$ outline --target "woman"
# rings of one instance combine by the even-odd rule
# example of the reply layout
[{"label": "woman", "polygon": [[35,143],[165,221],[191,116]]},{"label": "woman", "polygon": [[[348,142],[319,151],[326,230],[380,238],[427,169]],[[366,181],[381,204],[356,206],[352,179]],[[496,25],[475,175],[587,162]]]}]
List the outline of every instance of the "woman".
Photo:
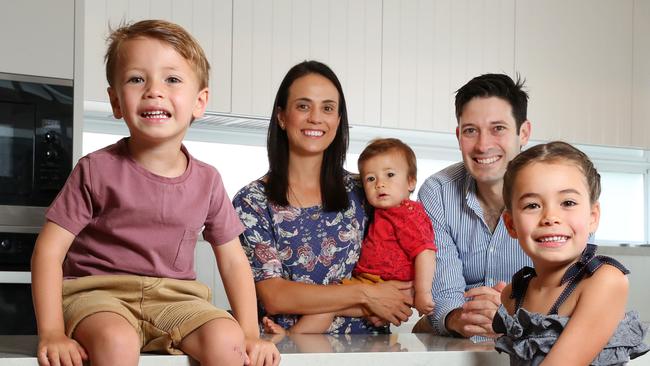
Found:
[{"label": "woman", "polygon": [[375,285],[361,284],[337,286],[343,278],[349,277],[359,256],[361,241],[367,219],[363,205],[363,192],[360,184],[343,168],[348,142],[348,126],[346,105],[340,82],[331,69],[320,62],[306,61],[292,67],[282,81],[276,96],[267,139],[269,170],[266,175],[243,188],[234,198],[233,203],[245,227],[241,239],[253,269],[258,297],[264,313],[285,328],[292,326],[300,314],[311,314],[333,312],[343,316],[336,318],[327,332],[334,333],[354,333],[387,332],[386,326],[375,327],[360,316],[372,319],[374,324],[399,324],[411,315],[411,284],[391,281]]}]

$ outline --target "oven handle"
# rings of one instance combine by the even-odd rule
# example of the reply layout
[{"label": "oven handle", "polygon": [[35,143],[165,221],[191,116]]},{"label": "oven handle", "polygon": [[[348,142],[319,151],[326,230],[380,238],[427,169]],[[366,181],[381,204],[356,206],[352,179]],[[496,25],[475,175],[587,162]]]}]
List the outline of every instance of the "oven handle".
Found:
[{"label": "oven handle", "polygon": [[31,284],[31,273],[23,271],[0,271],[0,283],[9,284]]}]

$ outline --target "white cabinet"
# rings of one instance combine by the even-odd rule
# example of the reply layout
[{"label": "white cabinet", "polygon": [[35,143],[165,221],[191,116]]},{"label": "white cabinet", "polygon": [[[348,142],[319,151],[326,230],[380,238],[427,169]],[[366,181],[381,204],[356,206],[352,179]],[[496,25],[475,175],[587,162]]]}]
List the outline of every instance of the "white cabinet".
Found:
[{"label": "white cabinet", "polygon": [[380,116],[381,70],[381,0],[336,0],[292,1],[288,0],[270,1],[236,0],[233,9],[232,112],[240,114],[270,116],[276,91],[282,79],[291,66],[307,59],[314,59],[328,64],[334,71],[342,83],[346,98],[350,123],[358,124],[378,124]]},{"label": "white cabinet", "polygon": [[2,45],[2,55],[0,59],[0,72],[32,75],[68,79],[73,79],[74,67],[74,24],[75,5],[74,0],[54,0],[50,1],[28,0],[19,1],[3,1],[0,13],[0,45]]},{"label": "white cabinet", "polygon": [[484,0],[434,1],[424,0],[414,1],[384,0],[383,23],[381,99],[381,126],[452,133],[456,125],[454,106],[454,91],[472,78],[481,74],[491,72],[512,74],[514,55],[514,0]]},{"label": "white cabinet", "polygon": [[634,46],[632,85],[632,121],[631,125],[632,133],[632,146],[644,146],[646,149],[650,149],[650,1],[644,0],[634,0]]},{"label": "white cabinet", "polygon": [[[525,0],[517,2],[516,15],[516,69],[526,77],[530,90],[529,115],[533,122],[532,136],[536,139],[562,139],[577,143],[629,146],[633,143],[632,136],[633,65],[634,1],[585,0],[573,1],[552,0],[546,1]],[[645,16],[646,29],[650,17]],[[649,123],[646,117],[645,126]]]},{"label": "white cabinet", "polygon": [[230,112],[231,98],[231,58],[232,0],[201,0],[183,1],[161,0],[154,1],[128,0],[92,0],[85,3],[85,56],[84,60],[85,90],[85,100],[108,102],[106,89],[108,85],[105,76],[104,56],[106,49],[105,39],[109,34],[109,24],[113,29],[126,22],[132,22],[144,19],[165,19],[181,25],[196,38],[204,50],[211,66],[210,77],[210,91],[208,111]]},{"label": "white cabinet", "polygon": [[645,0],[578,0],[569,2],[558,0],[409,0],[194,0],[189,1],[95,0],[86,2],[85,51],[85,100],[107,101],[103,59],[109,22],[114,27],[124,20],[162,18],[181,24],[199,40],[212,64],[208,111],[270,117],[274,97],[281,79],[291,66],[306,59],[320,60],[330,65],[340,79],[346,95],[351,124],[452,133],[456,125],[453,102],[455,91],[473,77],[490,72],[523,76],[530,94],[529,116],[533,123],[533,138],[537,140],[563,139],[576,143],[650,147],[650,54],[650,3]]}]

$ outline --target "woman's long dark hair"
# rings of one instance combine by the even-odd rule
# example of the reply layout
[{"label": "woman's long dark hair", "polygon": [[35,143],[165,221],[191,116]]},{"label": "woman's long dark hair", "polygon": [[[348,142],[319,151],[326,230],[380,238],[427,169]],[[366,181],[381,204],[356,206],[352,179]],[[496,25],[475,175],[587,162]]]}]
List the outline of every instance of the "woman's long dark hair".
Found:
[{"label": "woman's long dark hair", "polygon": [[279,110],[286,110],[290,88],[294,81],[309,74],[318,74],[328,79],[337,88],[339,95],[339,106],[338,111],[340,120],[334,140],[325,150],[320,173],[321,198],[324,211],[340,211],[350,206],[345,186],[343,165],[345,161],[348,144],[348,121],[346,103],[341,85],[336,75],[327,65],[317,61],[304,61],[292,67],[284,77],[277,92],[269,125],[267,140],[267,148],[269,167],[265,192],[270,201],[282,206],[290,205],[287,198],[288,186],[289,143],[286,132],[279,127],[278,114]]}]

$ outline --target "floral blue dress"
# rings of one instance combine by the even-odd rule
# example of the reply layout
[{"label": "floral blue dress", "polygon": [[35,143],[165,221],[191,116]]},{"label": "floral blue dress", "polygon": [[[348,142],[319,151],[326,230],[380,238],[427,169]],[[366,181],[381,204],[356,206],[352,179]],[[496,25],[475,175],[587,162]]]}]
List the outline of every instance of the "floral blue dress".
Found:
[{"label": "floral blue dress", "polygon": [[[281,278],[293,281],[314,284],[337,284],[346,278],[350,278],[353,269],[359,258],[364,230],[367,223],[367,217],[365,212],[363,191],[359,182],[349,173],[344,177],[350,203],[346,210],[338,212],[324,212],[320,205],[306,208],[282,207],[269,202],[264,191],[264,184],[261,180],[254,181],[240,190],[233,199],[233,204],[245,228],[240,238],[252,268],[254,278],[256,282],[272,278]],[[336,317],[328,330],[331,334],[348,333],[386,333],[388,328],[375,328],[359,318]],[[278,324],[285,328],[289,328],[299,319],[298,315],[285,314],[270,317]],[[258,304],[261,314],[260,318],[266,314],[262,304]]]}]

